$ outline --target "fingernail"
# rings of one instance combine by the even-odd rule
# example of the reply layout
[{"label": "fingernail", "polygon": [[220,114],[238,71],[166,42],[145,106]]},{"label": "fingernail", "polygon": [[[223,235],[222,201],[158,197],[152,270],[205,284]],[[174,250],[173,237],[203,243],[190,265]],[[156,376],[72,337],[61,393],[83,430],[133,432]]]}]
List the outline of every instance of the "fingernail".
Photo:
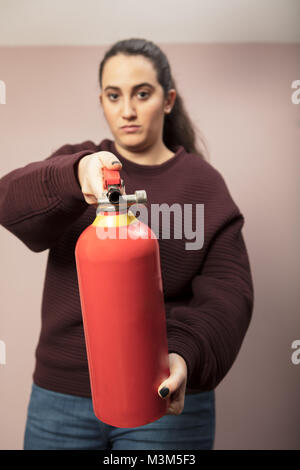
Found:
[{"label": "fingernail", "polygon": [[166,387],[162,388],[159,392],[160,394],[163,398],[168,395],[169,391],[170,390]]}]

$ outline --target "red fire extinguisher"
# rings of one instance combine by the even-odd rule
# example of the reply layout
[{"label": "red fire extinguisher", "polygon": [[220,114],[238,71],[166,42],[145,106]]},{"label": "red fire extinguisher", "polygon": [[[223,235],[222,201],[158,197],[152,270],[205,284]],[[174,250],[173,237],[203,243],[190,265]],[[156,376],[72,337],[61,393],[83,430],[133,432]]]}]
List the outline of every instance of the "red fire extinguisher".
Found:
[{"label": "red fire extinguisher", "polygon": [[147,200],[146,191],[135,191],[134,195],[121,194],[121,188],[125,186],[117,170],[108,170],[103,167],[103,180],[106,197],[99,199],[95,221],[82,232],[77,241],[75,249],[75,256],[91,388],[94,413],[99,420],[112,426],[130,428],[144,425],[158,419],[164,415],[169,405],[169,398],[163,400],[158,394],[158,386],[170,375],[165,313],[158,240],[152,230],[136,218],[130,208],[134,204],[144,204]]}]

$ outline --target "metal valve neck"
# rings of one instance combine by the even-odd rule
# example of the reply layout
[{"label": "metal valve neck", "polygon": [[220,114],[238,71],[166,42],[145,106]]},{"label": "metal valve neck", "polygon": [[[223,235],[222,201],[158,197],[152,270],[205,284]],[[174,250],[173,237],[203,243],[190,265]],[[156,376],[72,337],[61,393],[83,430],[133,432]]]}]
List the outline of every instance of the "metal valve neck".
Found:
[{"label": "metal valve neck", "polygon": [[111,191],[108,191],[106,197],[100,198],[98,200],[98,204],[96,214],[97,215],[104,212],[111,212],[126,213],[130,207],[134,204],[144,204],[147,202],[147,198],[146,191],[142,190],[135,191],[135,193],[129,195],[125,194],[123,195],[119,192],[115,190]]}]

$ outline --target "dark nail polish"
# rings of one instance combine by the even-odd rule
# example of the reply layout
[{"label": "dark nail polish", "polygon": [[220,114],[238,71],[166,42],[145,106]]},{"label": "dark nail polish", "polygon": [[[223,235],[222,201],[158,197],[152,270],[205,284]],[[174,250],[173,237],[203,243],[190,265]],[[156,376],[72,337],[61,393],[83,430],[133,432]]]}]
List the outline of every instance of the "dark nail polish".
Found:
[{"label": "dark nail polish", "polygon": [[166,387],[163,387],[159,392],[160,394],[163,398],[168,395],[169,391],[170,390]]}]

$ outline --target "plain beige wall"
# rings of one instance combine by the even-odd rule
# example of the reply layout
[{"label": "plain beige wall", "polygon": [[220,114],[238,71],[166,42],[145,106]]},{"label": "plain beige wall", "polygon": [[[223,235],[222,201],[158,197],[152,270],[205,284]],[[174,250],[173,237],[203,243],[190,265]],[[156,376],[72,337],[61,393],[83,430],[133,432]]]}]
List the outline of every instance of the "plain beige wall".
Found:
[{"label": "plain beige wall", "polygon": [[[208,145],[211,164],[223,174],[232,195],[245,217],[244,235],[249,254],[255,289],[255,307],[251,324],[237,359],[226,377],[216,389],[217,416],[215,449],[300,449],[299,410],[300,366],[292,363],[292,341],[300,339],[299,296],[299,158],[300,104],[292,104],[292,82],[300,78],[300,44],[256,44],[220,45],[176,44],[162,46],[169,58],[178,87],[192,119],[204,135]],[[61,145],[91,139],[97,143],[111,135],[98,104],[98,66],[106,47],[0,47],[0,79],[6,83],[6,105],[0,105],[1,176],[14,169],[45,158]],[[24,427],[34,365],[34,354],[40,327],[40,312],[47,252],[34,253],[0,225],[0,251],[1,255],[0,338],[6,345],[6,365],[0,365],[0,449],[22,449]]]}]

